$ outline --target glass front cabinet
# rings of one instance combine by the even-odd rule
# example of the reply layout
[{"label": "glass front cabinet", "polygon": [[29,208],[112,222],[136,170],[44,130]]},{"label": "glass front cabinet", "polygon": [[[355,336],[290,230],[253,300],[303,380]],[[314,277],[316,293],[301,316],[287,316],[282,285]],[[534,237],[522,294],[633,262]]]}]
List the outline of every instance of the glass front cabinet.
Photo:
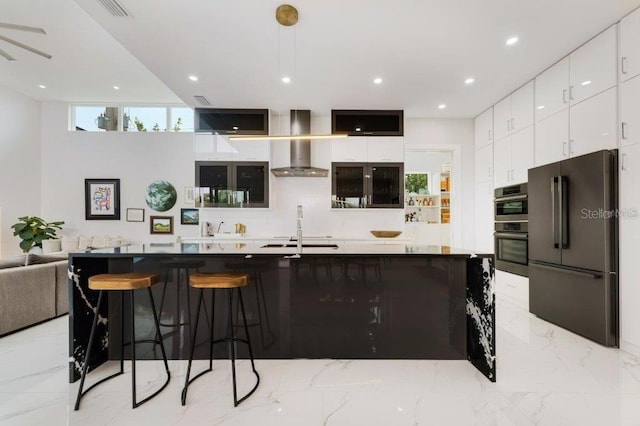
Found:
[{"label": "glass front cabinet", "polygon": [[231,162],[197,161],[195,165],[195,207],[207,207],[262,208],[269,207],[269,173],[268,162]]},{"label": "glass front cabinet", "polygon": [[332,208],[404,208],[404,163],[347,163],[332,163]]}]

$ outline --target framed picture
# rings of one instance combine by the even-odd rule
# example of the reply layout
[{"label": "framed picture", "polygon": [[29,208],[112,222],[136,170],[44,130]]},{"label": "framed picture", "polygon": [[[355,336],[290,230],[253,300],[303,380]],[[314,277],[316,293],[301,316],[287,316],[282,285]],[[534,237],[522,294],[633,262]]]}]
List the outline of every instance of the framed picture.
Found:
[{"label": "framed picture", "polygon": [[127,208],[126,211],[126,221],[131,222],[144,222],[145,212],[145,210],[141,208]]},{"label": "framed picture", "polygon": [[183,208],[181,210],[181,225],[199,225],[199,209]]},{"label": "framed picture", "polygon": [[85,220],[120,220],[120,179],[85,179]]},{"label": "framed picture", "polygon": [[173,216],[150,216],[150,234],[173,234]]},{"label": "framed picture", "polygon": [[194,187],[185,187],[184,202],[186,204],[194,204],[195,202],[195,191]]}]

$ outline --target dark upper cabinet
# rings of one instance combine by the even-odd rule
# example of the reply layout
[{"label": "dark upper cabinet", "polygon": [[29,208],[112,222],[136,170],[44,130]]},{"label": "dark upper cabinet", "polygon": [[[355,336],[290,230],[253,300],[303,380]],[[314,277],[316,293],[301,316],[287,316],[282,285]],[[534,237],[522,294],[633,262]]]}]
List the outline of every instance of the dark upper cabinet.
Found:
[{"label": "dark upper cabinet", "polygon": [[233,109],[211,108],[195,108],[194,113],[195,132],[204,132],[224,134],[253,135],[269,135],[269,109]]},{"label": "dark upper cabinet", "polygon": [[332,133],[346,133],[351,136],[403,136],[403,117],[404,115],[402,110],[332,110]]},{"label": "dark upper cabinet", "polygon": [[332,163],[332,208],[404,208],[404,163]]},{"label": "dark upper cabinet", "polygon": [[196,161],[195,168],[196,206],[209,207],[226,207],[261,208],[269,207],[269,171],[268,162],[230,162]]}]

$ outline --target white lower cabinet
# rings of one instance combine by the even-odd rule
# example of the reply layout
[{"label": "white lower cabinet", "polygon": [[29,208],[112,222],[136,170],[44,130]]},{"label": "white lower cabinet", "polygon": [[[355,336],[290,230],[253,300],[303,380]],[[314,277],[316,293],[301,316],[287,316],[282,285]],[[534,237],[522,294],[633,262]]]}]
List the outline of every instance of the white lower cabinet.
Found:
[{"label": "white lower cabinet", "polygon": [[640,180],[640,144],[635,144],[620,148],[619,203],[620,210],[619,225],[619,294],[621,346],[624,350],[624,343],[630,343],[640,348],[640,309],[638,309],[638,301],[640,301],[640,286],[638,282],[637,256],[640,251],[640,219],[638,215],[640,211],[640,192],[637,187]]},{"label": "white lower cabinet", "polygon": [[499,299],[503,299],[519,307],[528,311],[529,309],[529,281],[528,277],[524,277],[498,270],[495,270],[496,297]]}]

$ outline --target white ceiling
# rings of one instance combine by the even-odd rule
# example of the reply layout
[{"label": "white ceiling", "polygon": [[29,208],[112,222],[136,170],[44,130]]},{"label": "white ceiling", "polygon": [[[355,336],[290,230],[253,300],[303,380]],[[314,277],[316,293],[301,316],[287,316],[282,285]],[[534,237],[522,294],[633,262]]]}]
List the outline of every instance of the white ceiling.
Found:
[{"label": "white ceiling", "polygon": [[[376,0],[298,0],[292,3],[301,15],[296,27],[281,27],[275,20],[275,8],[283,2],[272,0],[219,1],[207,0],[119,0],[131,17],[114,17],[96,0],[0,0],[0,21],[44,27],[48,36],[0,29],[0,33],[54,55],[50,61],[0,41],[0,48],[18,58],[13,63],[0,58],[0,82],[35,98],[76,102],[181,102],[196,106],[194,95],[205,95],[214,107],[308,109],[327,115],[330,109],[403,109],[408,117],[473,117],[477,114],[640,5],[640,0]],[[515,34],[521,39],[516,46],[506,47],[505,40]],[[293,81],[287,86],[279,80],[287,72]],[[466,87],[463,80],[472,75],[477,82]],[[371,81],[378,75],[385,80],[378,87]],[[199,82],[189,81],[188,75],[198,75]],[[448,105],[443,111],[436,108],[441,102]],[[47,90],[37,89],[40,83],[47,84]],[[122,88],[114,92],[113,84]]]}]

